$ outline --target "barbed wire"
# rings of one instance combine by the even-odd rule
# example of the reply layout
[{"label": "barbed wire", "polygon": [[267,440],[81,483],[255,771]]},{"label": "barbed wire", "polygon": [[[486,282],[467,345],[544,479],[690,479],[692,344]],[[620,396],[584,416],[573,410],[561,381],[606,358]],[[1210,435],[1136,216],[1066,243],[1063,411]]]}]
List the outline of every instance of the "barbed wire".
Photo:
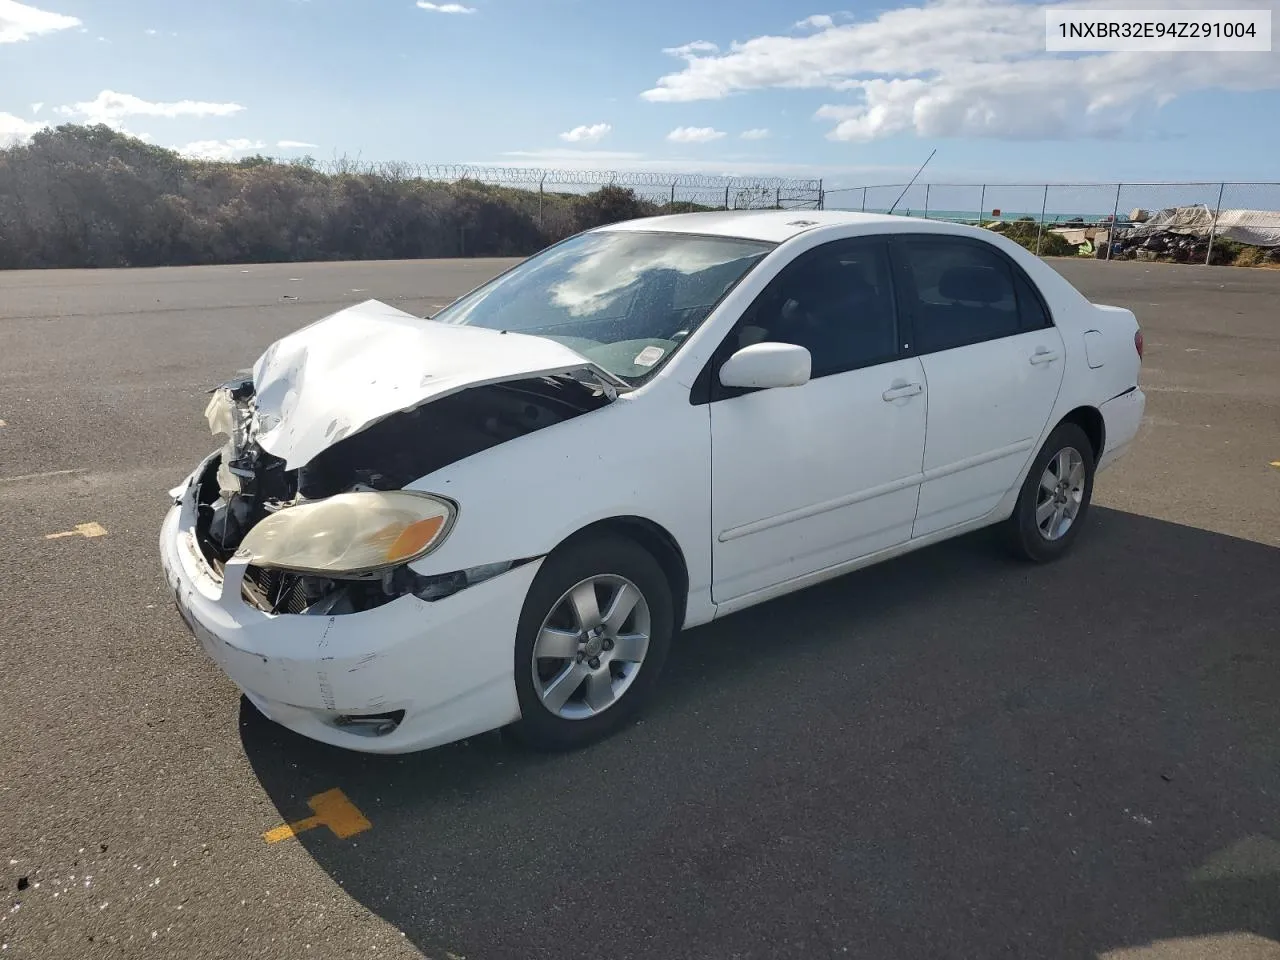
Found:
[{"label": "barbed wire", "polygon": [[[709,190],[767,190],[790,193],[819,193],[823,187],[821,179],[808,179],[616,170],[490,166],[466,164],[422,163],[338,159],[329,161],[313,161],[307,165],[326,174],[369,175],[400,179],[417,179],[450,182],[473,180],[497,185],[658,187]],[[280,162],[299,163],[298,159]]]}]

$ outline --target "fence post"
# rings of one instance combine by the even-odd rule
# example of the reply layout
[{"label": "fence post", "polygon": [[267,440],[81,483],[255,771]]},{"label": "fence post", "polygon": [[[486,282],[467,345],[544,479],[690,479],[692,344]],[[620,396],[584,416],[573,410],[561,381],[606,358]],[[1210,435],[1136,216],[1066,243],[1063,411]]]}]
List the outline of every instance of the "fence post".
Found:
[{"label": "fence post", "polygon": [[862,189],[862,193],[861,212],[865,212],[866,210],[867,187],[865,185]]},{"label": "fence post", "polygon": [[1109,226],[1107,238],[1107,247],[1105,257],[1108,262],[1111,258],[1112,247],[1115,240],[1115,233],[1118,217],[1118,212],[1121,193],[1123,184],[1118,182],[1117,186],[1116,195],[1111,222]]},{"label": "fence post", "polygon": [[776,189],[775,204],[775,209],[781,209],[780,187]]},{"label": "fence post", "polygon": [[824,181],[820,178],[818,182],[818,203],[817,208],[821,210],[825,209],[825,196]]},{"label": "fence post", "polygon": [[539,183],[538,210],[538,222],[540,229],[543,225],[543,209],[544,193],[545,173]]},{"label": "fence post", "polygon": [[676,186],[675,182],[671,185],[670,200],[670,208],[674,210],[676,190]]},{"label": "fence post", "polygon": [[1046,183],[1042,205],[1042,210],[1037,235],[1037,240],[1035,254],[1039,257],[1041,246],[1041,242],[1044,226],[1044,222],[1047,209],[1047,200],[1050,186]]},{"label": "fence post", "polygon": [[726,186],[725,193],[724,208],[727,212],[730,208],[729,204],[730,198],[730,187]]},{"label": "fence post", "polygon": [[926,189],[923,218],[928,218],[929,212],[929,207],[931,184],[926,184]]},{"label": "fence post", "polygon": [[1206,266],[1210,265],[1217,225],[1221,209],[1223,196],[1225,189],[1225,182],[1220,183],[1220,189],[1209,236],[1209,240],[1205,263]]},{"label": "fence post", "polygon": [[978,226],[981,227],[985,216],[985,194],[986,186],[984,183],[981,190],[978,217]]}]

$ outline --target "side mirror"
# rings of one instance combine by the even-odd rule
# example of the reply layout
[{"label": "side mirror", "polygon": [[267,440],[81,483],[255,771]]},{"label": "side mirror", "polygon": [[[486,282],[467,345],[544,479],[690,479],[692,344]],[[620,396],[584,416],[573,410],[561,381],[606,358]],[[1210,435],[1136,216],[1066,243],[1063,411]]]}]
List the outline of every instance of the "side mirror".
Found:
[{"label": "side mirror", "polygon": [[727,387],[755,389],[767,389],[800,386],[808,382],[811,375],[811,356],[807,348],[787,343],[763,342],[741,348],[722,365],[719,374],[720,383]]}]

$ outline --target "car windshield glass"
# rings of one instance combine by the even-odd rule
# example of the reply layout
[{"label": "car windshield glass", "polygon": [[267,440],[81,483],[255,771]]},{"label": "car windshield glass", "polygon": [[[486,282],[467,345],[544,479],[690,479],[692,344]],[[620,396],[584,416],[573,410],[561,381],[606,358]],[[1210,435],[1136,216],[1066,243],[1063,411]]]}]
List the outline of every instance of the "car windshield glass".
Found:
[{"label": "car windshield glass", "polygon": [[567,345],[612,374],[634,383],[652,374],[670,357],[732,287],[773,248],[773,244],[739,239],[629,230],[592,233],[576,236],[535,256],[441,311],[433,320],[546,337]]}]

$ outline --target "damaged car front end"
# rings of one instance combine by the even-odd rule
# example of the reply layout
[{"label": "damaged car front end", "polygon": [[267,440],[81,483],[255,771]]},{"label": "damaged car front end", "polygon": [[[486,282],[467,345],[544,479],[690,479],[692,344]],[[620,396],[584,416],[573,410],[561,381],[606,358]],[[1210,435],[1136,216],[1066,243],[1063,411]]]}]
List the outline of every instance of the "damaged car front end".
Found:
[{"label": "damaged car front end", "polygon": [[[508,555],[462,569],[421,571],[422,562],[450,537],[463,507],[451,496],[404,487],[457,461],[607,405],[617,398],[617,383],[565,347],[489,331],[462,331],[470,342],[457,344],[459,332],[373,302],[346,309],[275,344],[247,377],[214,388],[204,414],[210,430],[224,441],[172,494],[174,502],[160,535],[163,564],[180,613],[203,647],[263,714],[311,738],[377,753],[421,749],[500,726],[518,717],[509,664],[510,631],[541,558]],[[416,360],[412,381],[385,369],[408,351]],[[356,398],[341,396],[341,384],[373,386]],[[457,358],[472,352],[464,373]]]},{"label": "damaged car front end", "polygon": [[674,231],[599,228],[562,241],[512,267],[426,319],[373,299],[338,311],[271,343],[246,377],[218,385],[206,402],[205,417],[219,447],[176,490],[160,536],[162,563],[177,606],[203,648],[262,714],[309,738],[365,752],[408,753],[504,727],[528,744],[555,749],[588,742],[629,721],[661,671],[665,650],[695,592],[700,617],[710,614],[710,422],[707,408],[689,403],[692,371],[671,362],[683,349],[697,366],[699,331],[743,279],[775,250],[774,241]]},{"label": "damaged car front end", "polygon": [[477,387],[393,416],[322,451],[310,462],[290,471],[284,460],[263,450],[256,440],[253,380],[230,382],[215,389],[205,413],[212,433],[228,440],[196,480],[196,540],[215,571],[239,552],[251,561],[243,588],[245,601],[270,614],[318,615],[358,613],[409,593],[434,602],[529,560],[516,557],[478,567],[425,576],[410,567],[450,534],[460,508],[451,498],[402,490],[409,483],[463,458],[598,407],[614,394],[575,380],[542,379]]}]

